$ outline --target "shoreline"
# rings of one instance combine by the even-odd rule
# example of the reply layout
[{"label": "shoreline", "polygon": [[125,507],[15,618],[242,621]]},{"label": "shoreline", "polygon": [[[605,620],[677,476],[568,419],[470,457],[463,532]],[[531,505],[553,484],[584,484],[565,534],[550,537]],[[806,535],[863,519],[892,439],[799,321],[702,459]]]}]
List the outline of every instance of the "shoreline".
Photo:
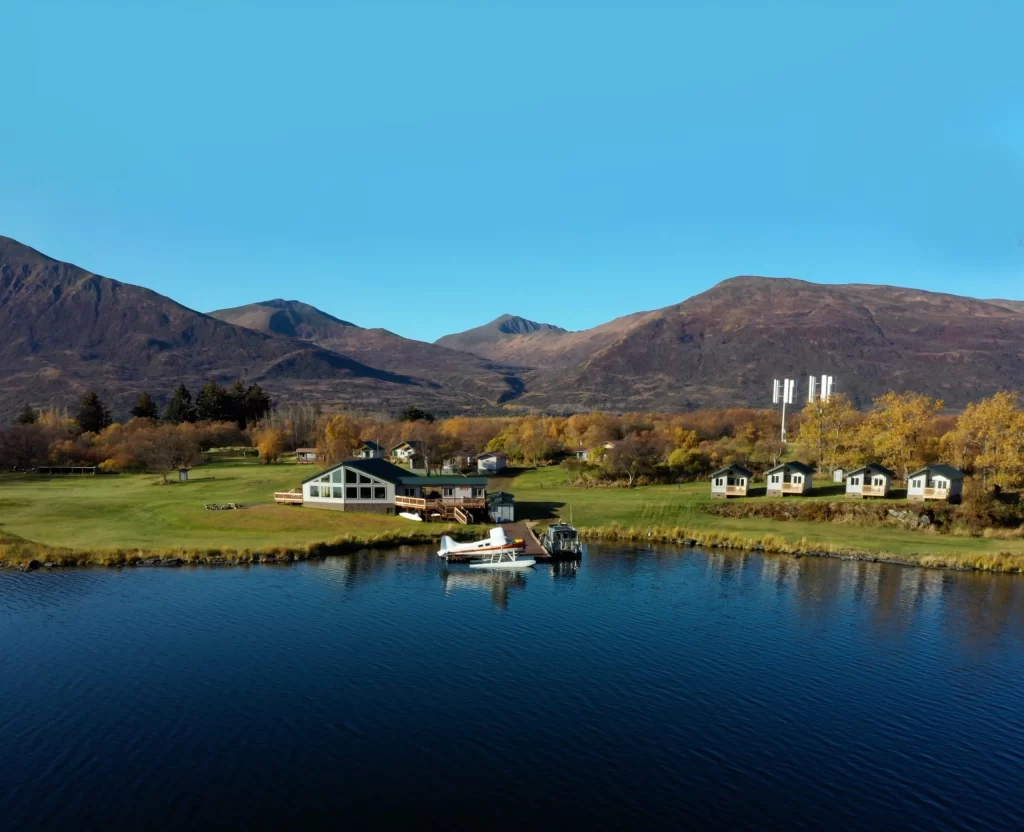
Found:
[{"label": "shoreline", "polygon": [[[470,539],[479,533],[466,527],[439,526],[437,532],[389,533],[367,536],[352,535],[296,546],[277,546],[249,549],[207,548],[143,549],[138,548],[84,549],[54,547],[8,535],[0,536],[0,568],[27,571],[84,567],[123,567],[234,566],[265,564],[285,564],[345,555],[361,551],[434,544],[443,533],[461,539]],[[580,538],[589,542],[619,542],[663,544],[691,548],[827,558],[915,567],[1014,574],[1024,573],[1024,555],[1007,552],[987,554],[941,555],[932,554],[902,555],[832,546],[811,545],[805,538],[795,544],[771,535],[757,536],[676,528],[629,529],[613,525],[605,527],[579,527]]]}]

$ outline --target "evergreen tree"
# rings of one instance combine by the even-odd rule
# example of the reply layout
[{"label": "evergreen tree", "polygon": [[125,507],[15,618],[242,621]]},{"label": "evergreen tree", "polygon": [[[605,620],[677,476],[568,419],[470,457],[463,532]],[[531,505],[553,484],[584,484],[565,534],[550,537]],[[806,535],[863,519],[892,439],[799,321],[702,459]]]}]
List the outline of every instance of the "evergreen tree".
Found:
[{"label": "evergreen tree", "polygon": [[83,398],[79,411],[78,422],[80,429],[84,432],[97,433],[110,424],[110,418],[109,413],[95,392],[91,391]]},{"label": "evergreen tree", "polygon": [[153,400],[148,392],[144,392],[139,395],[135,405],[130,412],[133,418],[147,418],[155,420],[159,417],[156,404]]},{"label": "evergreen tree", "polygon": [[227,393],[227,401],[225,418],[235,422],[242,430],[247,426],[246,407],[246,400],[247,392],[242,382],[238,379]]},{"label": "evergreen tree", "polygon": [[196,418],[201,421],[222,421],[232,417],[228,410],[228,396],[227,391],[216,383],[214,379],[210,379],[204,386],[196,400]]},{"label": "evergreen tree", "polygon": [[270,413],[272,405],[270,398],[262,389],[259,385],[254,383],[246,390],[244,413],[245,424],[250,425],[255,423],[266,417]]},{"label": "evergreen tree", "polygon": [[38,413],[29,405],[27,403],[16,419],[16,424],[23,425],[35,424],[38,419]]},{"label": "evergreen tree", "polygon": [[416,406],[409,406],[402,411],[398,417],[399,421],[406,422],[424,421],[429,422],[435,421],[434,415]]},{"label": "evergreen tree", "polygon": [[173,394],[165,410],[164,417],[166,421],[176,424],[187,422],[194,422],[196,418],[196,411],[193,405],[191,394],[184,384],[180,384]]}]

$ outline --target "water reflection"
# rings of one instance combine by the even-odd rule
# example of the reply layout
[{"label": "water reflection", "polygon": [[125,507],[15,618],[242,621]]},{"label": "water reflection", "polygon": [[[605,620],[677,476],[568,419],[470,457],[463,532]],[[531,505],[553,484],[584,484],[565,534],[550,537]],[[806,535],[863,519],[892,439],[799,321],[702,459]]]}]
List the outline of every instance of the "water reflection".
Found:
[{"label": "water reflection", "polygon": [[514,590],[521,591],[526,588],[527,581],[521,570],[475,570],[468,567],[463,568],[443,566],[440,571],[440,575],[445,595],[449,595],[457,590],[469,589],[490,593],[493,607],[503,610],[508,608],[510,591]]}]

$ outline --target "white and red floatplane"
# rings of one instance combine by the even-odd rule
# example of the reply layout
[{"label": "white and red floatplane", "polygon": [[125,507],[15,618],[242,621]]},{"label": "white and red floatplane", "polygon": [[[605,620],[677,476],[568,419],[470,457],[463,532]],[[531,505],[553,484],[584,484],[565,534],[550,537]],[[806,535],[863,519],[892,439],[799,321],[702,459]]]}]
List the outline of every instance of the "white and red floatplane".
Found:
[{"label": "white and red floatplane", "polygon": [[438,556],[447,559],[452,557],[473,559],[469,566],[475,568],[517,568],[533,566],[536,561],[531,557],[522,557],[526,547],[524,540],[509,538],[501,526],[490,529],[489,537],[479,541],[468,543],[458,543],[449,536],[443,536]]}]

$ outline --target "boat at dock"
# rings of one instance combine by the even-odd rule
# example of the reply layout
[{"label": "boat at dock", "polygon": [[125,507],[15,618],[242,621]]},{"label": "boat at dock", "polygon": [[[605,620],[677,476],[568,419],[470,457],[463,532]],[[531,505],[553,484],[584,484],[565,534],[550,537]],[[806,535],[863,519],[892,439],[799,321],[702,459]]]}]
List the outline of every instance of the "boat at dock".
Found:
[{"label": "boat at dock", "polygon": [[578,529],[567,523],[558,523],[548,527],[540,542],[550,557],[554,559],[566,559],[581,558],[583,551],[583,545],[579,537]]}]

